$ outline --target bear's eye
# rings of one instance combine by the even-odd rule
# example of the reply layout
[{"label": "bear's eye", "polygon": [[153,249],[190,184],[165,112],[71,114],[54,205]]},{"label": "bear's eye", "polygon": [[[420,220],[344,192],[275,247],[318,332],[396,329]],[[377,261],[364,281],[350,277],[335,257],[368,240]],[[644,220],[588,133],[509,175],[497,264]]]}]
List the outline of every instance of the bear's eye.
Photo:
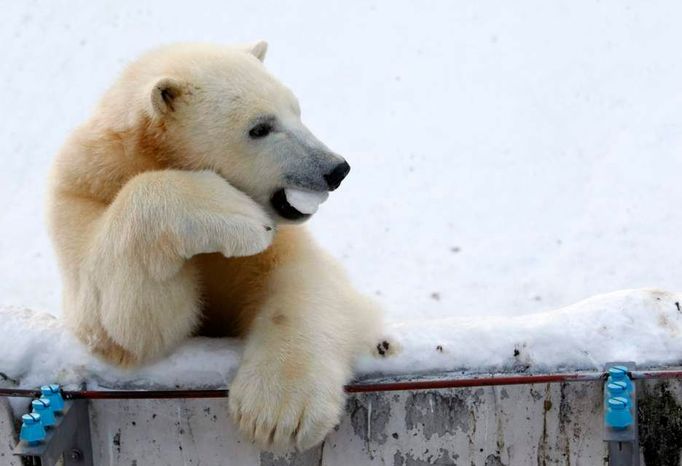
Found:
[{"label": "bear's eye", "polygon": [[255,126],[249,131],[249,136],[254,139],[257,139],[265,137],[270,134],[273,129],[271,123],[260,123]]}]

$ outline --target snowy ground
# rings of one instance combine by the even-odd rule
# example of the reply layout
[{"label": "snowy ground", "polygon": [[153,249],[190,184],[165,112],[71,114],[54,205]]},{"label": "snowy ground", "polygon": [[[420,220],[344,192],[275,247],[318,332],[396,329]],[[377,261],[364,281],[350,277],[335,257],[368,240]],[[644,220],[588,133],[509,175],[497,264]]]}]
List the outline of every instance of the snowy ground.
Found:
[{"label": "snowy ground", "polygon": [[172,41],[201,40],[226,43],[264,38],[271,42],[267,66],[299,95],[305,121],[328,145],[346,156],[353,167],[351,175],[310,223],[319,240],[345,263],[358,286],[380,299],[391,320],[519,315],[559,307],[604,291],[649,286],[680,290],[682,166],[682,5],[675,1],[651,3],[622,1],[418,2],[400,1],[362,2],[234,2],[44,1],[5,2],[0,10],[2,54],[0,62],[0,202],[0,303],[59,313],[59,282],[42,221],[42,200],[47,165],[70,130],[81,121],[124,63],[149,47]]}]

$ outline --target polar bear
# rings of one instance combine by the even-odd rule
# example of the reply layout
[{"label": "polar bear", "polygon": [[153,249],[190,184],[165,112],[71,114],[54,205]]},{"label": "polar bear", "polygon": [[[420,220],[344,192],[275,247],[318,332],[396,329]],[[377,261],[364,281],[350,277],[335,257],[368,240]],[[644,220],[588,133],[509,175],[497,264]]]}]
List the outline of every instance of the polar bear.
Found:
[{"label": "polar bear", "polygon": [[354,290],[340,266],[314,243],[300,223],[311,215],[328,192],[337,188],[350,169],[347,162],[316,139],[301,122],[299,105],[293,93],[268,73],[262,63],[268,44],[261,42],[246,46],[187,44],[167,46],[151,52],[132,63],[106,93],[88,121],[74,131],[57,156],[51,175],[48,221],[63,280],[63,317],[76,335],[98,356],[122,366],[134,366],[162,356],[192,334],[246,337],[243,359],[230,388],[229,408],[241,431],[260,446],[271,450],[304,449],[318,443],[337,422],[344,404],[344,385],[350,378],[355,356],[375,343],[382,321],[374,302]]}]

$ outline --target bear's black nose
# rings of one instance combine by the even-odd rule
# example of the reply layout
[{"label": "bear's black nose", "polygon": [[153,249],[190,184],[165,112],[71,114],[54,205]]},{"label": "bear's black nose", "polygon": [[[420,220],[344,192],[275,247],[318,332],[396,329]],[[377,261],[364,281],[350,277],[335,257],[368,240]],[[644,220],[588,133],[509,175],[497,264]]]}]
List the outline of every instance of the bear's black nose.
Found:
[{"label": "bear's black nose", "polygon": [[347,175],[350,170],[350,165],[345,161],[338,165],[329,173],[324,175],[324,179],[326,180],[329,190],[332,191],[336,189]]}]

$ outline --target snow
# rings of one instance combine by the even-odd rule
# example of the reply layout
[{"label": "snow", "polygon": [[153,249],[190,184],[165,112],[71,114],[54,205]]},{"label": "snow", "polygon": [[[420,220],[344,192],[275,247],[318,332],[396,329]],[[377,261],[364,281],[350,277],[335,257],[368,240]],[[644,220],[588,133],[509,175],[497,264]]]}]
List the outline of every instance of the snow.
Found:
[{"label": "snow", "polygon": [[50,314],[17,308],[2,308],[0,312],[0,370],[6,378],[5,382],[13,386],[35,387],[54,382],[67,386],[77,386],[86,381],[91,389],[99,386],[114,387],[122,386],[143,388],[158,387],[173,388],[177,386],[224,386],[231,378],[241,355],[241,345],[234,339],[193,338],[187,341],[170,355],[159,360],[155,363],[135,370],[117,368],[101,361],[95,357],[66,329],[61,320]]},{"label": "snow", "polygon": [[[367,352],[357,365],[357,376],[410,375],[426,371],[462,371],[470,374],[488,372],[547,372],[585,370],[600,371],[608,361],[636,361],[639,369],[678,364],[682,353],[682,310],[682,294],[650,289],[642,290],[626,290],[598,296],[561,309],[532,315],[511,317],[489,316],[393,323],[387,330],[390,351],[383,357]],[[49,314],[20,309],[0,309],[0,365],[9,385],[34,387],[50,382],[76,388],[85,382],[89,388],[214,388],[227,386],[238,366],[241,347],[234,339],[192,338],[167,357],[139,369],[123,370],[108,365],[95,358],[66,330],[58,319]]]},{"label": "snow", "polygon": [[[508,355],[515,332],[523,333],[535,360],[563,364],[542,342],[562,329],[551,324],[554,314],[535,314],[612,290],[647,287],[681,290],[678,270],[682,255],[680,200],[682,195],[682,54],[681,3],[662,0],[658,7],[632,1],[606,0],[490,2],[334,1],[193,2],[191,7],[177,1],[39,2],[9,2],[2,7],[0,78],[0,161],[0,305],[60,313],[58,273],[43,224],[42,206],[49,163],[69,132],[82,121],[125,62],[151,47],[174,41],[195,40],[230,43],[266,38],[271,44],[265,64],[300,97],[305,122],[322,141],[348,159],[353,170],[309,223],[318,240],[344,263],[358,287],[382,303],[395,332],[420,334],[403,342],[407,350],[385,366],[412,365],[410,350],[424,355],[421,367],[432,368],[447,356],[431,355],[429,348],[439,340],[460,365],[497,364]],[[9,354],[37,369],[51,360],[28,351],[25,340],[15,337],[29,321],[10,317],[0,328],[14,343]],[[586,344],[584,351],[599,355],[598,342],[567,338],[576,331],[595,336],[602,318],[589,304],[578,306],[584,327],[566,328],[566,345]],[[191,358],[193,345],[207,345],[228,360],[207,372],[212,380],[228,376],[233,342],[192,342],[172,357]],[[652,335],[639,337],[637,356],[668,362],[655,343],[662,333],[651,320]],[[80,359],[98,378],[109,381],[110,368],[98,365],[81,352],[66,365],[77,374]],[[64,352],[73,345],[55,320],[48,327]],[[153,377],[171,385],[177,375],[154,369]],[[566,354],[565,364],[587,363],[575,350]],[[486,325],[506,328],[502,336],[485,329]],[[471,328],[481,339],[469,340],[463,329]],[[466,341],[476,349],[468,360]],[[647,322],[654,317],[636,314]],[[678,349],[670,338],[670,351]]]},{"label": "snow", "polygon": [[597,296],[553,311],[510,317],[499,316],[459,317],[394,323],[388,330],[389,340],[398,343],[401,351],[382,360],[365,358],[359,363],[359,372],[364,374],[373,373],[396,374],[424,371],[504,372],[517,371],[544,372],[582,370],[602,371],[606,362],[635,361],[639,368],[679,364],[682,359],[682,294],[653,289],[619,291]]},{"label": "snow", "polygon": [[300,189],[285,188],[285,194],[286,198],[290,205],[303,214],[314,214],[318,209],[320,204],[324,203],[328,197],[328,192],[315,192],[299,190]]}]

